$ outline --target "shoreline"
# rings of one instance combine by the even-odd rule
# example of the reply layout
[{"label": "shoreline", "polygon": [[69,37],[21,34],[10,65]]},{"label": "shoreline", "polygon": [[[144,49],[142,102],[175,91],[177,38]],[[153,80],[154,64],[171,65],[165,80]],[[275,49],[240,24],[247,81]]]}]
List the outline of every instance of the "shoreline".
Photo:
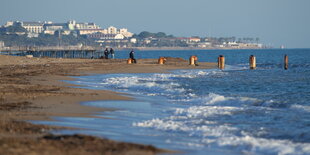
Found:
[{"label": "shoreline", "polygon": [[[115,154],[134,152],[133,154],[154,154],[167,151],[144,145],[118,142],[91,136],[77,135],[70,136],[62,135],[60,136],[50,135],[49,131],[54,130],[61,129],[61,127],[56,127],[27,123],[27,120],[51,120],[52,116],[90,117],[97,112],[101,112],[110,109],[104,108],[90,107],[79,104],[85,101],[108,100],[131,100],[131,98],[123,96],[119,93],[103,90],[92,90],[76,88],[72,88],[70,84],[66,83],[61,80],[70,80],[69,76],[77,76],[93,74],[132,73],[143,73],[166,72],[177,69],[215,68],[215,63],[203,63],[199,66],[189,66],[187,61],[177,58],[171,58],[166,65],[156,65],[157,59],[141,59],[138,64],[127,65],[124,59],[107,60],[97,59],[67,59],[45,58],[32,58],[8,56],[0,55],[0,72],[1,82],[0,97],[0,109],[1,113],[0,126],[0,154],[13,154],[26,153],[41,154],[43,150],[47,155],[50,150],[58,149],[58,154],[97,154],[108,153]],[[71,145],[70,141],[74,141],[73,147],[79,149],[69,149]],[[95,147],[89,148],[95,142]],[[111,153],[111,149],[116,151]],[[59,148],[60,143],[63,147]],[[124,150],[123,145],[127,146]]]},{"label": "shoreline", "polygon": [[273,48],[260,48],[256,47],[236,48],[231,48],[227,47],[219,48],[212,47],[208,48],[189,47],[133,47],[129,48],[114,48],[117,50],[130,50],[132,49],[141,51],[145,50],[149,51],[153,51],[170,50],[177,50],[175,51],[182,50],[256,50],[271,49],[275,49]]}]

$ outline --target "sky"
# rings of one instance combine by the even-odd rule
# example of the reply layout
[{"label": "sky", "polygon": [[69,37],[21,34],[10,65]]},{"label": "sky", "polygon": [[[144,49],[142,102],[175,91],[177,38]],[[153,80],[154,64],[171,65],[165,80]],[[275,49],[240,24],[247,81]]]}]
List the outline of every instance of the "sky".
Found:
[{"label": "sky", "polygon": [[75,20],[78,22],[93,22],[99,25],[103,28],[114,26],[118,28],[128,28],[129,31],[137,34],[143,31],[156,32],[163,32],[181,37],[197,36],[204,37],[229,37],[234,36],[238,38],[249,37],[259,37],[262,43],[270,46],[277,47],[283,45],[288,48],[310,48],[310,0],[0,0],[0,25],[4,24],[8,21],[42,21],[65,22],[69,20]]}]

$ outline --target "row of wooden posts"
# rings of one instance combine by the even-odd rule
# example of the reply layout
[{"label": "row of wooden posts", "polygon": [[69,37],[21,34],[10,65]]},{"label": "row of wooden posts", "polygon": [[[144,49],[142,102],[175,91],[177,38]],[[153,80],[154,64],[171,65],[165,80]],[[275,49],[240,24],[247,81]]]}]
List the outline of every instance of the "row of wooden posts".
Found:
[{"label": "row of wooden posts", "polygon": [[[225,57],[222,55],[221,54],[218,58],[218,68],[221,69],[225,69]],[[253,55],[252,54],[249,58],[250,69],[256,69],[256,57]]]},{"label": "row of wooden posts", "polygon": [[[225,57],[222,55],[221,54],[218,58],[218,68],[220,69],[224,69],[225,67]],[[250,69],[256,69],[256,57],[253,55],[252,54],[249,58],[249,65]],[[288,57],[286,54],[284,57],[284,69],[287,70],[288,68]]]},{"label": "row of wooden posts", "polygon": [[[218,68],[222,70],[225,69],[225,57],[222,55],[221,54],[218,58]],[[256,57],[253,55],[252,54],[249,58],[249,65],[250,69],[256,69]],[[196,56],[191,56],[189,59],[189,65],[193,65],[198,66],[198,57]],[[286,54],[284,57],[284,69],[287,70],[288,68],[288,57]],[[158,64],[163,64],[167,61],[165,57],[160,57],[158,60]],[[131,64],[132,63],[132,59],[129,58],[127,61],[128,64]]]},{"label": "row of wooden posts", "polygon": [[[220,55],[217,59],[217,65],[219,69],[225,69],[225,57],[222,55]],[[256,69],[256,57],[253,55],[251,55],[249,59],[250,69]],[[189,65],[191,65],[198,66],[197,60],[198,62],[198,57],[196,56],[191,56],[189,59]],[[288,68],[288,57],[286,54],[284,57],[284,69],[287,70]],[[159,57],[158,62],[158,64],[162,65],[168,60],[164,57]],[[132,63],[132,59],[129,58],[127,61],[128,64],[130,64]]]}]

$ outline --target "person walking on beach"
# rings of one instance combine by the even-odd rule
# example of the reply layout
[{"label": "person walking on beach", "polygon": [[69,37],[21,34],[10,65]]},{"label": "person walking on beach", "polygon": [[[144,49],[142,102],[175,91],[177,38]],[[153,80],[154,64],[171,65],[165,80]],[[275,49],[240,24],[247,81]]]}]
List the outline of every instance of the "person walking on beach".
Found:
[{"label": "person walking on beach", "polygon": [[134,51],[132,49],[129,55],[129,56],[133,61],[133,63],[137,63],[136,59],[134,57]]},{"label": "person walking on beach", "polygon": [[105,59],[108,59],[109,52],[107,47],[104,51]]},{"label": "person walking on beach", "polygon": [[114,56],[115,53],[113,49],[114,48],[110,48],[110,52],[109,53],[111,54],[111,58],[114,59],[114,58],[115,54]]}]

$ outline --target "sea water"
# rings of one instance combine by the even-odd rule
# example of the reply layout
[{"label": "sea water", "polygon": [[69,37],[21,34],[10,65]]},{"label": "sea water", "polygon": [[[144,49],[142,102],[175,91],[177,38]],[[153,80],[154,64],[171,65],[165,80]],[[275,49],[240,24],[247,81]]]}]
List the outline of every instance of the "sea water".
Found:
[{"label": "sea water", "polygon": [[[111,108],[116,110],[94,114],[105,118],[82,118],[56,117],[57,122],[34,122],[42,124],[48,124],[80,128],[77,130],[70,130],[56,131],[55,133],[67,134],[80,133],[110,138],[115,140],[153,145],[160,148],[182,151],[186,154],[258,154],[267,155],[271,154],[288,155],[303,155],[310,154],[310,49],[304,49],[266,50],[223,50],[179,51],[136,51],[136,58],[157,58],[161,56],[182,57],[187,60],[190,55],[197,55],[200,61],[216,62],[218,55],[224,55],[226,59],[226,68],[222,70],[216,69],[176,70],[169,73],[127,74],[111,74],[82,76],[72,83],[82,85],[81,87],[91,89],[102,89],[123,92],[135,99],[131,101],[94,101],[81,103],[84,105]],[[255,55],[257,60],[257,70],[249,70],[248,60],[250,55]],[[285,53],[289,56],[289,70],[283,70],[283,62]],[[116,53],[120,57],[127,57],[127,51]]]}]

